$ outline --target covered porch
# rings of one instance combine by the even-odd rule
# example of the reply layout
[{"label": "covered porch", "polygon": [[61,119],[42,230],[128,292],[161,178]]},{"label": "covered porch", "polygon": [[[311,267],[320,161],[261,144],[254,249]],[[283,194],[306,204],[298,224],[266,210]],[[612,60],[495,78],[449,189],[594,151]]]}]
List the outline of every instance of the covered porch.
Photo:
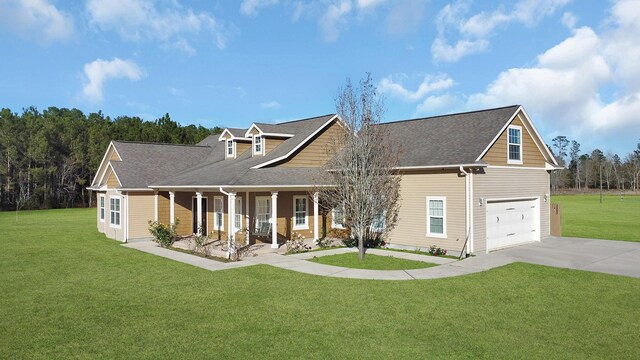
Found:
[{"label": "covered porch", "polygon": [[155,200],[155,221],[167,224],[177,224],[177,233],[182,236],[197,234],[205,235],[217,240],[234,240],[241,246],[253,244],[268,243],[272,249],[276,249],[290,239],[309,239],[315,241],[331,232],[331,212],[323,211],[320,202],[319,195],[309,187],[287,187],[273,188],[253,187],[249,188],[231,187],[215,187],[199,188],[154,188]]}]

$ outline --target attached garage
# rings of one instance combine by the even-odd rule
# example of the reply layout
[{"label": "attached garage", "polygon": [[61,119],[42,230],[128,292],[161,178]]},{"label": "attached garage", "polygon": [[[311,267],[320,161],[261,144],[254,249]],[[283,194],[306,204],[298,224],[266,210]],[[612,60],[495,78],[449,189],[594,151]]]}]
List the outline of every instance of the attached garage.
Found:
[{"label": "attached garage", "polygon": [[533,198],[531,199],[515,199],[487,201],[486,212],[486,222],[487,250],[489,251],[521,244],[540,240],[540,212],[539,199]]}]

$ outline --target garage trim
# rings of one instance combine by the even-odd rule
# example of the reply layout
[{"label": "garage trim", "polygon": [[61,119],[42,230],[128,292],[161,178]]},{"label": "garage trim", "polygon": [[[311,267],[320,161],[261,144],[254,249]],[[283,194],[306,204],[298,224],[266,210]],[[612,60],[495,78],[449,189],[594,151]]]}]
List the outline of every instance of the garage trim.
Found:
[{"label": "garage trim", "polygon": [[[540,196],[526,196],[524,197],[516,197],[494,198],[489,198],[485,199],[485,212],[488,211],[488,206],[490,203],[505,202],[532,201],[534,201],[536,212],[535,210],[534,217],[535,215],[534,222],[535,238],[532,242],[541,242],[541,211]],[[488,234],[490,228],[486,227],[485,232],[485,253],[489,253],[491,251],[498,250],[504,248],[521,245],[526,243],[520,243],[512,245],[508,245],[503,247],[491,248],[489,246],[489,241]]]}]

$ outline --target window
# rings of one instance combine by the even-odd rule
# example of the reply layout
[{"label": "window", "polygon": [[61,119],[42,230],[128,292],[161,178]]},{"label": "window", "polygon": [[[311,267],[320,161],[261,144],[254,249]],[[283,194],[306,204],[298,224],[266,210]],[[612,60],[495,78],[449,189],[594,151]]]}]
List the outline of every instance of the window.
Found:
[{"label": "window", "polygon": [[234,157],[235,155],[235,148],[234,141],[232,140],[227,139],[226,142],[227,153],[227,157]]},{"label": "window", "polygon": [[262,223],[269,223],[271,219],[271,197],[256,197],[256,230],[260,230]]},{"label": "window", "polygon": [[253,150],[254,155],[259,154],[263,154],[263,137],[261,136],[255,136],[253,137],[254,147],[254,152]]},{"label": "window", "polygon": [[120,197],[115,196],[117,197],[110,197],[110,223],[112,227],[120,228],[121,212],[120,207],[121,201]]},{"label": "window", "polygon": [[101,222],[104,222],[105,220],[105,195],[101,194],[100,196],[99,207],[99,218]]},{"label": "window", "polygon": [[427,236],[446,238],[446,199],[443,197],[427,197]]},{"label": "window", "polygon": [[242,228],[242,198],[238,197],[236,197],[235,202],[235,222],[234,226],[236,231],[240,231]]},{"label": "window", "polygon": [[338,205],[332,209],[332,222],[331,224],[332,228],[344,229],[345,227],[344,211],[344,207],[342,205]]},{"label": "window", "polygon": [[294,206],[294,222],[293,229],[304,229],[308,228],[308,204],[306,196],[293,196]]},{"label": "window", "polygon": [[375,232],[382,232],[385,228],[385,219],[386,211],[381,214],[376,214],[372,220],[371,226],[371,230]]},{"label": "window", "polygon": [[508,154],[508,159],[507,163],[512,164],[522,164],[522,129],[520,126],[512,125],[508,127],[508,146],[507,150]]},{"label": "window", "polygon": [[224,229],[223,220],[223,198],[220,196],[214,196],[214,206],[213,211],[214,211],[213,215],[214,217],[214,230],[220,230]]}]

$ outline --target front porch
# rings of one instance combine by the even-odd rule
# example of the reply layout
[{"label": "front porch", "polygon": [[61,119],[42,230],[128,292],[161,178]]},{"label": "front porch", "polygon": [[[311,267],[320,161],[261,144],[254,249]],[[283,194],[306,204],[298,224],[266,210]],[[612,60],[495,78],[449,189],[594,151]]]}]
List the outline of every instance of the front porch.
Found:
[{"label": "front porch", "polygon": [[214,240],[224,241],[235,240],[239,246],[259,244],[268,244],[271,249],[277,249],[289,239],[305,239],[313,242],[332,233],[330,212],[323,211],[319,203],[320,199],[310,188],[290,188],[216,189],[205,189],[192,188],[188,189],[155,189],[156,221],[167,224],[177,223],[177,231],[180,236],[187,236],[195,234],[204,234]]}]

